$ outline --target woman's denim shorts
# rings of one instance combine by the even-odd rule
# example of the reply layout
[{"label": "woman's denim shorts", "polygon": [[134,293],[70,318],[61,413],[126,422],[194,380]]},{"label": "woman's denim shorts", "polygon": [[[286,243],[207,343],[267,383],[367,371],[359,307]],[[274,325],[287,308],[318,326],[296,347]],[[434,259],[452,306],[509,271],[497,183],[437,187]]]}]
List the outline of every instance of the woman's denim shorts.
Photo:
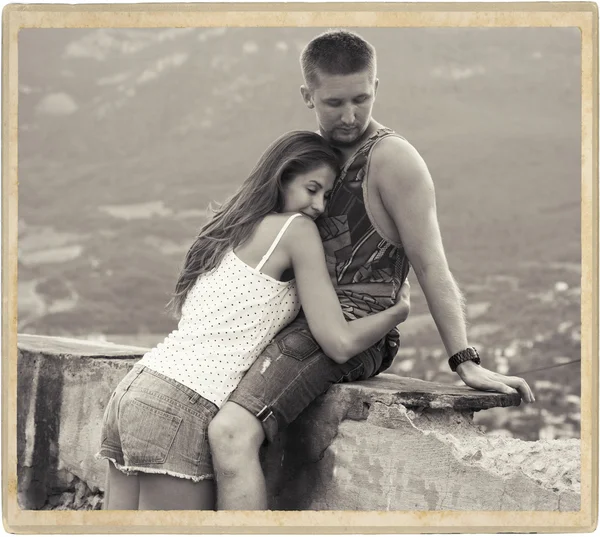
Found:
[{"label": "woman's denim shorts", "polygon": [[212,463],[207,434],[208,425],[218,410],[217,406],[189,388],[140,364],[136,364],[119,384],[111,396],[104,414],[100,450],[95,457],[111,460],[118,470],[133,476],[139,472],[162,474],[199,481],[214,478]]}]

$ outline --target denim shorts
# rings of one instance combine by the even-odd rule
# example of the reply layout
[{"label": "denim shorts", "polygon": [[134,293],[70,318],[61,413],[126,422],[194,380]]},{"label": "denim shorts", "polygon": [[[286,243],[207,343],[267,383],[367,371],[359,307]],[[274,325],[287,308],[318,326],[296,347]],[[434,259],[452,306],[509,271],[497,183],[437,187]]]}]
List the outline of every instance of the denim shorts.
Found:
[{"label": "denim shorts", "polygon": [[261,422],[268,441],[273,441],[278,431],[286,427],[312,402],[332,385],[338,383],[365,380],[388,368],[391,364],[398,350],[399,336],[397,330],[393,331],[376,345],[352,358],[343,364],[336,363],[323,352],[309,330],[307,320],[303,315],[299,315],[295,320],[278,334],[249,369],[236,389],[230,395],[229,400],[243,407],[257,417]]},{"label": "denim shorts", "polygon": [[208,425],[218,410],[217,406],[186,386],[140,364],[136,364],[119,384],[111,396],[104,414],[100,450],[95,457],[111,460],[118,470],[133,476],[139,472],[162,474],[199,481],[214,478],[207,433]]}]

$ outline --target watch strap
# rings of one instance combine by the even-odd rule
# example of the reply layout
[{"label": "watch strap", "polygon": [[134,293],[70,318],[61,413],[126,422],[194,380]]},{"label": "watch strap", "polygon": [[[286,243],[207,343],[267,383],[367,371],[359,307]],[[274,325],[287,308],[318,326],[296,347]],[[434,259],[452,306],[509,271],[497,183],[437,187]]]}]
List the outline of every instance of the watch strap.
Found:
[{"label": "watch strap", "polygon": [[481,363],[480,357],[477,351],[474,347],[469,347],[465,349],[456,353],[449,358],[448,362],[451,369],[454,373],[459,365],[467,361],[472,361],[478,365]]}]

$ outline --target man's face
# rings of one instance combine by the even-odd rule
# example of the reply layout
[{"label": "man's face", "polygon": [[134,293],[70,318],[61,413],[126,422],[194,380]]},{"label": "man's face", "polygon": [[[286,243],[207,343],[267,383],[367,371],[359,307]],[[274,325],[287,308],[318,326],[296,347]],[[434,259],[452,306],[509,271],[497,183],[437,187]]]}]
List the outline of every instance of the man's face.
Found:
[{"label": "man's face", "polygon": [[369,70],[347,75],[332,75],[318,72],[318,82],[312,90],[304,86],[300,88],[305,102],[309,108],[314,108],[321,133],[326,139],[335,144],[342,146],[351,145],[359,139],[368,127],[375,98],[378,82]]}]

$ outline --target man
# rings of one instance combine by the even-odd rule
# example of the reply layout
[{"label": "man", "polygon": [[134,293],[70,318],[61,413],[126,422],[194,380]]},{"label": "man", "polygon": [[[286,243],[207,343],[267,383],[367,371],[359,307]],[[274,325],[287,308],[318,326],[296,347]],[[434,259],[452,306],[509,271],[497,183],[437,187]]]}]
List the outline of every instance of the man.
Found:
[{"label": "man", "polygon": [[[501,375],[482,367],[477,353],[467,342],[463,298],[448,268],[437,220],[433,182],[422,158],[408,142],[373,119],[371,114],[378,86],[375,49],[358,35],[345,31],[330,31],[313,39],[302,52],[301,63],[305,83],[300,89],[306,107],[315,111],[320,134],[341,150],[345,166],[332,191],[325,215],[318,223],[324,246],[330,275],[346,316],[350,319],[389,307],[400,292],[408,310],[408,286],[403,283],[412,264],[449,357],[449,365],[467,385],[477,389],[519,394],[527,402],[534,402],[532,391],[523,379]],[[281,332],[255,363],[210,425],[209,436],[217,480],[218,509],[267,509],[266,486],[259,459],[259,449],[265,438],[270,440],[333,383],[370,378],[390,366],[397,349],[397,333],[341,365],[324,355],[308,330],[306,320],[302,316]]]}]

